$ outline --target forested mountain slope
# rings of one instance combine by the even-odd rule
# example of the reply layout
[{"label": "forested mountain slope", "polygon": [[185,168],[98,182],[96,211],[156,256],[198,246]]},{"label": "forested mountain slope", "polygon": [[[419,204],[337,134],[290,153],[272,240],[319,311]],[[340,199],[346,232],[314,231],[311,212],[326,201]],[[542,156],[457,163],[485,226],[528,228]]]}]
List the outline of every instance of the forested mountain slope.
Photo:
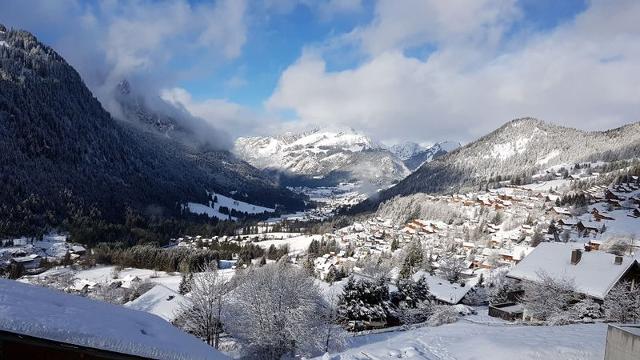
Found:
[{"label": "forested mountain slope", "polygon": [[511,121],[487,135],[436,160],[424,164],[416,171],[395,186],[378,194],[355,207],[353,211],[366,211],[375,209],[379,203],[398,195],[403,196],[420,192],[429,193],[445,193],[476,189],[501,181],[515,179],[526,183],[533,174],[543,169],[562,164],[572,164],[580,162],[612,161],[640,157],[640,123],[635,123],[607,131],[591,132],[549,124],[537,119],[525,118]]},{"label": "forested mountain slope", "polygon": [[8,31],[0,25],[0,235],[19,234],[38,228],[59,224],[70,215],[93,206],[108,220],[122,220],[126,206],[144,211],[153,208],[155,213],[176,213],[180,203],[190,200],[205,201],[206,190],[228,193],[234,191],[251,198],[252,202],[272,206],[277,203],[294,208],[303,207],[303,201],[288,191],[277,187],[264,178],[251,178],[252,167],[236,160],[227,152],[214,152],[201,156],[185,151],[183,146],[172,140],[113,119],[87,88],[77,72],[51,48],[38,42],[34,36],[24,31]]}]

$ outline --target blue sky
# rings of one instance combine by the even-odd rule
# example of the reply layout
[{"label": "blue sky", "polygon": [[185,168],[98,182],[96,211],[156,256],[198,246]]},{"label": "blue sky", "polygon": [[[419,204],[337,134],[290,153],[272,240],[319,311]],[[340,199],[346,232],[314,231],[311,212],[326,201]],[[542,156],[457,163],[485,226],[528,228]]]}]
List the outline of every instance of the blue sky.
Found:
[{"label": "blue sky", "polygon": [[118,114],[109,96],[115,84],[125,77],[147,96],[159,96],[235,137],[279,132],[311,126],[352,127],[388,144],[405,140],[431,142],[446,140],[469,141],[516,117],[533,116],[553,123],[587,129],[604,129],[639,120],[639,34],[640,2],[633,0],[315,0],[114,0],[109,2],[28,0],[19,2],[0,0],[0,23],[29,30],[61,53],[79,72],[107,109]]},{"label": "blue sky", "polygon": [[[350,32],[355,28],[368,23],[373,17],[373,1],[364,1],[361,10],[335,17],[330,20],[320,18],[313,8],[300,4],[296,5],[291,11],[284,14],[277,13],[262,17],[258,14],[252,15],[259,19],[249,27],[249,34],[241,57],[213,71],[210,76],[183,81],[179,84],[189,91],[197,99],[201,100],[212,97],[223,98],[257,109],[261,108],[263,103],[272,93],[282,72],[300,57],[304,47],[324,42],[337,34]],[[577,14],[585,10],[587,3],[583,0],[520,0],[519,4],[523,12],[523,19],[514,25],[513,31],[544,31],[570,20]],[[332,56],[327,63],[329,71],[350,69],[357,66],[363,58],[352,53]],[[431,45],[407,49],[405,53],[409,56],[425,58],[436,48]],[[236,84],[234,80],[241,80],[241,84]],[[185,66],[177,62],[176,67]]]}]

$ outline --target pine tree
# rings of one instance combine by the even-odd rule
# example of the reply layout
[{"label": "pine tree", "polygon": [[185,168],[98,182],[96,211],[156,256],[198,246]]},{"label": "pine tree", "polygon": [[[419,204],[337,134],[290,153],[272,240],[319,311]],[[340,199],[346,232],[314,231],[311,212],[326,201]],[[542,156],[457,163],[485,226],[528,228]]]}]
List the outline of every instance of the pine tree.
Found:
[{"label": "pine tree", "polygon": [[179,293],[183,295],[188,293],[191,292],[192,285],[193,281],[193,273],[190,272],[186,274],[182,273],[181,281],[179,285]]}]

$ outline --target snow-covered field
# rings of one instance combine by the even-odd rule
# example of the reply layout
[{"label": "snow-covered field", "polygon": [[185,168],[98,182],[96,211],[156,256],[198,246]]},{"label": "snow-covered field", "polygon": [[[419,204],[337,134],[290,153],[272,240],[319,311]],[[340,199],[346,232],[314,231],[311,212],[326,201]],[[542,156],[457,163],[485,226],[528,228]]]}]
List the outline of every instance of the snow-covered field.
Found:
[{"label": "snow-covered field", "polygon": [[272,245],[279,247],[284,245],[288,245],[290,254],[295,254],[302,253],[306,252],[312,240],[321,240],[323,235],[302,235],[282,240],[270,240],[257,242],[254,244],[266,249],[267,249]]},{"label": "snow-covered field", "polygon": [[352,338],[348,346],[348,350],[337,354],[325,355],[325,359],[343,360],[352,359],[399,359],[460,360],[510,360],[514,359],[523,360],[601,360],[604,356],[606,324],[587,324],[560,326],[518,326],[502,324],[477,324],[463,319],[456,323],[434,327],[423,327],[411,330],[359,336]]},{"label": "snow-covered field", "polygon": [[[182,276],[178,273],[168,273],[161,271],[156,271],[147,269],[125,268],[118,272],[116,278],[114,278],[114,272],[115,266],[99,266],[91,269],[74,271],[70,268],[63,268],[51,269],[33,277],[38,278],[44,278],[57,275],[66,272],[73,272],[76,280],[76,285],[83,283],[109,283],[116,280],[122,281],[124,286],[136,277],[142,280],[147,280],[154,283],[163,285],[174,291],[178,291],[179,284]],[[23,281],[28,282],[28,277]]]},{"label": "snow-covered field", "polygon": [[[275,209],[260,206],[233,199],[224,195],[212,193],[210,195],[212,200],[209,205],[195,203],[191,202],[187,203],[187,208],[190,212],[198,214],[203,214],[220,219],[225,220],[231,217],[227,214],[220,213],[220,207],[225,207],[231,210],[235,210],[239,212],[250,214],[259,214],[267,212],[275,212]],[[213,202],[214,197],[217,201]],[[232,220],[236,220],[235,218],[231,218]]]}]

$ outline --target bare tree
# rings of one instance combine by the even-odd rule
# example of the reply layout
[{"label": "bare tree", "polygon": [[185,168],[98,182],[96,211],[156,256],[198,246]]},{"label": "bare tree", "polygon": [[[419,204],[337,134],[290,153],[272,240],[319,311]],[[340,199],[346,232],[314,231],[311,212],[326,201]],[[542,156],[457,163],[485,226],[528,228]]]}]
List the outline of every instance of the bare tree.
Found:
[{"label": "bare tree", "polygon": [[323,319],[318,315],[322,313],[323,301],[318,289],[311,278],[301,269],[283,262],[255,268],[250,268],[242,274],[238,281],[238,285],[232,292],[228,311],[225,316],[225,329],[243,345],[243,350],[248,357],[260,359],[279,359],[286,355],[291,355],[322,349],[327,340],[318,335],[322,329]]},{"label": "bare tree", "polygon": [[203,339],[210,345],[214,346],[217,350],[219,346],[219,340],[222,329],[221,317],[227,302],[226,296],[230,290],[230,283],[219,273],[215,262],[211,262],[203,267],[199,273],[194,274],[191,286],[191,301],[182,303],[180,307],[180,315],[178,321],[186,330]]},{"label": "bare tree", "polygon": [[563,313],[568,311],[573,302],[577,300],[577,296],[573,279],[561,278],[555,278],[544,272],[537,272],[538,282],[528,281],[524,283],[524,295],[522,300],[525,308],[529,316],[538,320],[548,320]]},{"label": "bare tree", "polygon": [[439,269],[446,280],[453,282],[457,281],[460,277],[461,274],[465,267],[464,260],[456,257],[451,254],[449,256],[441,261]]}]

